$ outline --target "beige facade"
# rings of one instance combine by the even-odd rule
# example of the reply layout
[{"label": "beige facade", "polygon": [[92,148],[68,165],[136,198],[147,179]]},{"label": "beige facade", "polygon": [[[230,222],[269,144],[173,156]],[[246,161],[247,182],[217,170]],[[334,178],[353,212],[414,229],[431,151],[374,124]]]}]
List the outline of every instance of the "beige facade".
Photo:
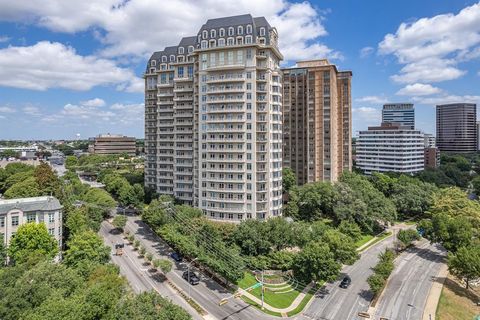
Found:
[{"label": "beige facade", "polygon": [[351,171],[352,166],[351,125],[351,78],[353,74],[349,71],[339,72],[335,65],[330,64],[327,59],[297,62],[297,67],[283,69],[283,161],[284,167],[290,167],[295,172],[298,185],[318,181],[336,181],[344,170]]},{"label": "beige facade", "polygon": [[136,139],[133,137],[129,137],[118,135],[113,135],[107,134],[105,135],[100,135],[96,137],[91,139],[92,140],[89,146],[89,152],[95,154],[105,155],[120,154],[127,154],[130,156],[136,156]]},{"label": "beige facade", "polygon": [[2,242],[6,245],[8,245],[11,237],[15,235],[19,226],[23,224],[32,222],[45,224],[49,233],[58,241],[59,247],[62,245],[62,212],[63,208],[57,199],[53,197],[45,196],[43,197],[22,198],[5,200],[0,200],[0,232],[3,236]]},{"label": "beige facade", "polygon": [[209,219],[225,221],[240,221],[246,219],[263,219],[281,215],[282,205],[282,79],[279,64],[282,56],[278,50],[278,35],[276,29],[270,26],[265,18],[243,15],[209,20],[202,26],[196,36],[183,38],[178,45],[152,54],[145,75],[145,143],[146,153],[145,184],[161,194],[173,195],[184,203],[199,207]]}]

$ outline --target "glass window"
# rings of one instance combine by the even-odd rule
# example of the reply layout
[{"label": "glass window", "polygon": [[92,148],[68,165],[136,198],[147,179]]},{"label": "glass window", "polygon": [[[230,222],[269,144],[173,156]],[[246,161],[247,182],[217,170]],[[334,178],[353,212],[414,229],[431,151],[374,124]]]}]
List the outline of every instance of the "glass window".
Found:
[{"label": "glass window", "polygon": [[234,28],[233,27],[229,27],[228,31],[228,35],[231,36],[235,35],[234,34]]},{"label": "glass window", "polygon": [[249,34],[253,33],[252,32],[252,25],[247,25],[246,29],[246,33]]},{"label": "glass window", "polygon": [[0,228],[1,228],[5,227],[5,217],[0,217]]},{"label": "glass window", "polygon": [[208,33],[205,29],[202,34],[203,39],[207,39],[208,35]]},{"label": "glass window", "polygon": [[188,69],[188,77],[191,78],[193,77],[193,66],[189,66],[187,67]]},{"label": "glass window", "polygon": [[224,37],[225,35],[225,29],[223,28],[222,27],[219,31],[219,35],[220,37]]},{"label": "glass window", "polygon": [[178,76],[179,78],[183,78],[184,76],[184,68],[185,67],[182,66],[178,67]]},{"label": "glass window", "polygon": [[243,26],[238,26],[237,29],[237,33],[240,35],[244,34],[243,33]]},{"label": "glass window", "polygon": [[234,39],[232,38],[228,38],[227,41],[227,45],[229,46],[233,46],[234,44]]},{"label": "glass window", "polygon": [[35,222],[36,220],[36,214],[28,214],[27,217],[27,223]]},{"label": "glass window", "polygon": [[225,46],[225,39],[221,38],[219,39],[218,40],[218,46],[221,47]]},{"label": "glass window", "polygon": [[180,54],[184,54],[184,48],[183,47],[179,47],[178,52]]},{"label": "glass window", "polygon": [[237,63],[243,63],[243,52],[242,50],[238,50],[237,53]]},{"label": "glass window", "polygon": [[49,234],[53,236],[55,233],[55,228],[49,228],[48,230]]},{"label": "glass window", "polygon": [[18,226],[19,224],[19,216],[12,216],[11,219],[11,225],[14,226]]},{"label": "glass window", "polygon": [[170,62],[174,62],[175,60],[175,56],[174,55],[170,55]]},{"label": "glass window", "polygon": [[228,63],[229,65],[233,64],[233,51],[229,51],[228,54]]},{"label": "glass window", "polygon": [[54,217],[54,213],[49,213],[48,216],[48,221],[49,223],[53,223],[55,221]]},{"label": "glass window", "polygon": [[265,36],[265,28],[261,27],[263,28],[260,28],[260,36]]},{"label": "glass window", "polygon": [[210,29],[210,36],[211,38],[215,38],[216,36],[216,30],[212,29],[211,31]]},{"label": "glass window", "polygon": [[193,46],[189,46],[188,48],[188,52],[191,53],[193,52],[194,48]]}]

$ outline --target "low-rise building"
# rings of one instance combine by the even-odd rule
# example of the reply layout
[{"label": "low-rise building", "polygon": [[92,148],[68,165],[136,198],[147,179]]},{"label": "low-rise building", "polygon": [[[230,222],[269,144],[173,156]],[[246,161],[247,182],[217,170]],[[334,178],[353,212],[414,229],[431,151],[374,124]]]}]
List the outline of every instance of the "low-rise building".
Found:
[{"label": "low-rise building", "polygon": [[359,137],[356,142],[356,166],[368,174],[375,172],[397,172],[411,174],[424,170],[424,134],[419,130],[414,130],[404,126],[394,123],[382,123],[382,126],[370,127],[366,130],[359,132]]},{"label": "low-rise building", "polygon": [[437,168],[440,164],[440,152],[438,148],[434,147],[428,147],[424,149],[424,164],[425,168]]},{"label": "low-rise building", "polygon": [[50,196],[44,196],[42,197],[20,198],[16,199],[0,200],[0,234],[3,234],[3,244],[8,245],[12,236],[14,236],[19,226],[23,224],[32,222],[39,223],[44,222],[49,232],[58,242],[60,248],[62,245],[62,212],[63,208],[58,199]]},{"label": "low-rise building", "polygon": [[104,134],[106,135],[100,135],[96,137],[91,139],[91,142],[89,146],[89,152],[95,154],[107,155],[116,154],[126,154],[130,156],[136,156],[136,140],[134,137],[130,137],[119,135]]}]

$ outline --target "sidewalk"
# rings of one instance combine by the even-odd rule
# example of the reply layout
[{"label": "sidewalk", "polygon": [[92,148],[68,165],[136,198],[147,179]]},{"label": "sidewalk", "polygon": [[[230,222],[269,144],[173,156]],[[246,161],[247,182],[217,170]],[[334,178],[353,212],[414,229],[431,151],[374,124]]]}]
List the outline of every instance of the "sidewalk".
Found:
[{"label": "sidewalk", "polygon": [[425,306],[422,320],[428,320],[435,319],[436,315],[436,312],[441,293],[442,291],[443,285],[448,273],[448,268],[446,264],[443,264],[436,277],[431,281],[435,281],[434,282],[429,292]]},{"label": "sidewalk", "polygon": [[[268,304],[264,301],[264,308],[270,311],[275,312],[282,314],[282,315],[294,310],[302,301],[306,295],[311,289],[313,285],[312,283],[308,285],[302,290],[302,291],[295,299],[289,307],[280,309],[280,308],[273,307]],[[260,307],[262,303],[260,299],[248,292],[243,292],[242,294],[259,305]]]}]

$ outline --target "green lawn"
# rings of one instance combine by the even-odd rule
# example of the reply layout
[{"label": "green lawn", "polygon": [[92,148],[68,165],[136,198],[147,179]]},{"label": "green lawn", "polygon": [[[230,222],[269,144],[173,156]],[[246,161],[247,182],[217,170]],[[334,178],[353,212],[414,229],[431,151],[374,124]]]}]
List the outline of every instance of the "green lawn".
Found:
[{"label": "green lawn", "polygon": [[313,296],[314,292],[310,291],[312,292],[307,293],[299,305],[293,310],[287,313],[288,316],[290,317],[295,315],[303,311],[303,310],[307,304]]},{"label": "green lawn", "polygon": [[377,243],[392,235],[392,233],[390,232],[385,232],[378,236],[376,236],[374,240],[370,243],[366,247],[362,248],[362,251],[364,251],[372,246]]},{"label": "green lawn", "polygon": [[368,235],[363,235],[363,237],[355,243],[356,247],[358,248],[360,247],[369,241],[374,238],[374,236],[367,234]]},{"label": "green lawn", "polygon": [[[303,289],[303,286],[297,290],[293,290],[288,292],[282,293],[276,293],[267,289],[264,294],[264,301],[273,307],[280,308],[288,308],[291,304],[300,293]],[[244,278],[238,282],[238,286],[245,289],[253,285],[257,282],[253,274],[246,272]],[[261,297],[261,287],[249,291],[250,293],[260,299]],[[289,289],[285,289],[286,292]],[[265,286],[268,288],[268,285]]]},{"label": "green lawn", "polygon": [[278,317],[282,317],[283,316],[279,313],[271,311],[267,309],[264,309],[262,310],[260,305],[259,305],[255,302],[248,298],[244,296],[243,296],[240,298],[249,304],[257,308],[263,312],[270,315]]}]

